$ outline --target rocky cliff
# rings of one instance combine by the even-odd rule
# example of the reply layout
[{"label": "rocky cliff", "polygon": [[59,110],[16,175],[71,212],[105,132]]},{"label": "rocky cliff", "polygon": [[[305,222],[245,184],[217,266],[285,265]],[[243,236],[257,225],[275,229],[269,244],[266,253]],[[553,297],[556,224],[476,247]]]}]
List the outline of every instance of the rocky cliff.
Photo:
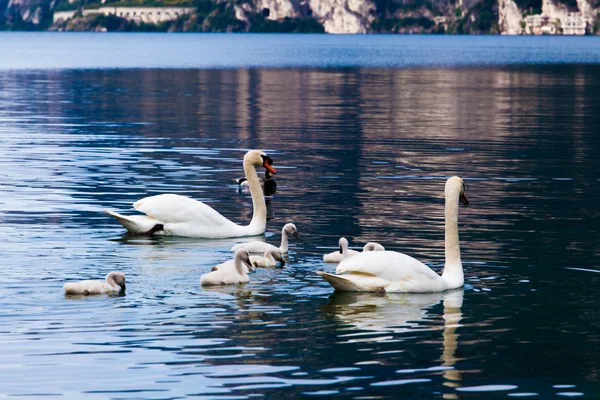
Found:
[{"label": "rocky cliff", "polygon": [[56,4],[56,0],[0,0],[0,29],[10,28],[20,30],[40,30],[45,29],[52,23],[52,12]]},{"label": "rocky cliff", "polygon": [[521,25],[522,17],[522,13],[519,9],[516,3],[512,0],[498,0],[499,6],[499,30],[502,34],[513,35],[522,34],[523,28]]},{"label": "rocky cliff", "polygon": [[[99,0],[75,0],[71,3],[66,0],[0,0],[0,29],[30,30],[34,29],[73,30],[145,30],[231,32],[317,32],[338,33],[393,33],[520,34],[529,33],[526,21],[527,15],[542,14],[555,24],[572,17],[574,12],[580,13],[585,21],[587,33],[597,33],[600,28],[599,18],[600,0],[185,0],[187,6],[192,5],[197,8],[197,12],[158,25],[112,16],[95,16],[76,14],[72,20],[52,23],[53,11],[66,8],[79,11],[101,5]],[[130,5],[134,1],[144,6],[159,6],[167,2],[172,7],[178,0],[104,0],[115,5]]]}]

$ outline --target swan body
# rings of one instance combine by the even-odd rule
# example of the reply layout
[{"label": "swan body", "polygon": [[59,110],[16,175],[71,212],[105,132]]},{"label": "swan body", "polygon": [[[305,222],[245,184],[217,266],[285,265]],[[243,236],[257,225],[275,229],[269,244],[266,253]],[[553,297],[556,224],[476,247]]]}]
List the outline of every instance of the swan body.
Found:
[{"label": "swan body", "polygon": [[239,284],[249,282],[248,271],[254,271],[249,258],[249,254],[245,249],[240,249],[235,254],[233,259],[213,267],[212,271],[201,276],[201,286],[230,285]]},{"label": "swan body", "polygon": [[147,215],[127,216],[106,209],[105,212],[114,217],[132,234],[158,234],[202,238],[222,238],[251,236],[263,234],[266,227],[266,206],[263,194],[256,171],[256,166],[262,165],[275,174],[275,170],[271,167],[272,161],[264,152],[253,150],[246,153],[243,162],[244,170],[248,179],[253,205],[253,218],[249,225],[243,226],[234,223],[206,204],[188,197],[174,194],[163,194],[144,198],[134,203],[134,208]]},{"label": "swan body", "polygon": [[343,237],[339,239],[339,251],[332,252],[324,255],[323,260],[324,262],[333,263],[337,263],[341,262],[345,258],[354,256],[361,253],[354,250],[348,249],[348,242],[346,238]]},{"label": "swan body", "polygon": [[459,245],[458,228],[458,201],[469,204],[464,194],[464,183],[460,177],[452,177],[446,182],[445,193],[446,202],[445,211],[445,256],[446,260],[443,274],[441,276],[419,261],[405,254],[391,251],[377,251],[365,252],[350,258],[342,260],[336,269],[336,274],[332,274],[321,271],[317,272],[337,290],[348,291],[391,292],[438,292],[463,287],[464,279]]},{"label": "swan body", "polygon": [[80,294],[87,295],[119,292],[125,290],[125,275],[119,272],[110,272],[106,277],[105,281],[93,280],[87,280],[76,282],[67,283],[63,286],[66,294]]},{"label": "swan body", "polygon": [[265,251],[263,256],[250,256],[250,261],[253,266],[258,267],[274,267],[277,265],[277,261],[280,261],[284,266],[285,262],[283,258],[280,251],[276,248],[274,249],[269,249]]},{"label": "swan body", "polygon": [[268,250],[276,250],[282,253],[288,253],[288,235],[291,235],[299,239],[296,226],[292,223],[287,223],[282,229],[282,234],[280,248],[262,241],[251,241],[237,244],[232,247],[230,251],[236,251],[241,248],[247,249],[249,253],[259,253],[264,254]]}]

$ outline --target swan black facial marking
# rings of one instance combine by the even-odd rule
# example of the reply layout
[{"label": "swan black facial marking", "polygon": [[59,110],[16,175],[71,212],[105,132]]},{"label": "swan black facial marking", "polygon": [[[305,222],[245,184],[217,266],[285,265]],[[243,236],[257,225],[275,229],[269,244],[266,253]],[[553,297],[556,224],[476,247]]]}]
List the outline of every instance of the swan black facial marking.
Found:
[{"label": "swan black facial marking", "polygon": [[266,162],[266,164],[271,166],[273,163],[273,161],[269,156],[265,155],[261,155],[261,156],[263,160],[263,166]]}]

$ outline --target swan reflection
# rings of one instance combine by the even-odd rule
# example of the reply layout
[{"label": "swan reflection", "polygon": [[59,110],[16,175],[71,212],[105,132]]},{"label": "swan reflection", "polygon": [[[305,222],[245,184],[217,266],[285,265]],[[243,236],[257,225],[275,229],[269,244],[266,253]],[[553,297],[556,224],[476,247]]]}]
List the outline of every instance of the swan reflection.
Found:
[{"label": "swan reflection", "polygon": [[[432,366],[429,370],[442,371],[445,381],[443,385],[453,389],[461,386],[461,372],[453,368],[460,358],[456,355],[459,336],[457,330],[461,325],[462,313],[461,309],[463,301],[464,289],[446,292],[421,294],[399,293],[390,293],[383,295],[361,292],[334,292],[330,298],[330,302],[323,310],[334,315],[335,319],[344,325],[338,329],[342,332],[338,337],[350,342],[381,342],[397,340],[397,334],[412,333],[419,331],[432,330],[432,324],[424,322],[435,318],[430,310],[436,305],[443,301],[443,343],[439,366]],[[457,398],[455,393],[446,393],[443,397],[449,399]],[[373,337],[374,332],[378,337]]]}]

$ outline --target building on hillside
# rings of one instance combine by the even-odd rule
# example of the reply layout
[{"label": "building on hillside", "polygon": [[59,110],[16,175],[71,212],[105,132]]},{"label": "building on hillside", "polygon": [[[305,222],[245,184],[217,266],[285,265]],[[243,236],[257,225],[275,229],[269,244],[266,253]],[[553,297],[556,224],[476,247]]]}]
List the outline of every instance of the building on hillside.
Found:
[{"label": "building on hillside", "polygon": [[549,25],[549,18],[540,14],[535,15],[530,15],[525,18],[525,25],[526,23],[525,30],[526,34],[533,35],[539,35],[543,34],[542,31],[542,27]]},{"label": "building on hillside", "polygon": [[[114,15],[131,21],[155,24],[165,21],[169,21],[174,20],[185,14],[190,14],[195,11],[195,7],[112,7],[106,6],[96,9],[85,9],[81,12],[84,16],[101,14],[106,15]],[[76,11],[62,11],[54,13],[53,18],[54,23],[61,20],[68,20],[74,17]]]},{"label": "building on hillside", "polygon": [[566,19],[562,24],[563,32],[564,35],[585,35],[587,27],[586,19],[582,13],[579,12],[575,13],[568,13]]},{"label": "building on hillside", "polygon": [[530,15],[525,18],[525,33],[531,35],[553,35],[557,34],[570,35],[585,35],[587,30],[587,24],[585,16],[579,12],[567,13],[566,19],[563,21],[556,19],[552,20],[544,14]]}]

